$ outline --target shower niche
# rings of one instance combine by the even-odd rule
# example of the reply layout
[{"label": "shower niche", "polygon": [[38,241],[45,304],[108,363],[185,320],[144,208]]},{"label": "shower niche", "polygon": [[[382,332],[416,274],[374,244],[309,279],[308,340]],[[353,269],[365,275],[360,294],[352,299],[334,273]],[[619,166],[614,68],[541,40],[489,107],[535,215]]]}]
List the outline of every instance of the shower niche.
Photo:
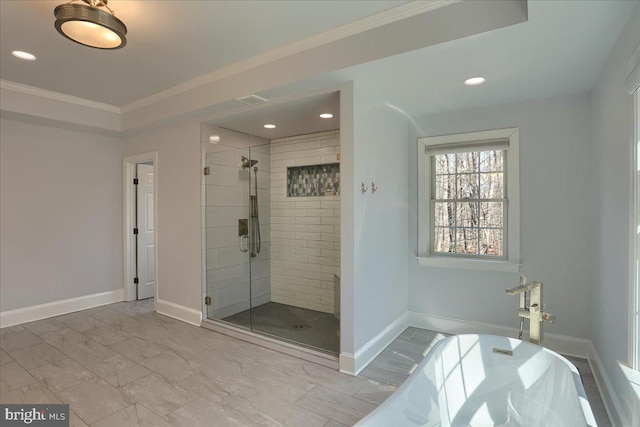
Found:
[{"label": "shower niche", "polygon": [[297,166],[287,167],[287,197],[293,197],[331,196],[340,194],[339,177],[339,163],[333,163],[331,164],[326,164],[303,166]]},{"label": "shower niche", "polygon": [[242,329],[330,354],[339,354],[339,315],[336,311],[335,278],[340,268],[340,236],[339,129],[273,140],[206,124],[202,124],[202,167],[209,172],[203,175],[202,193],[203,267],[202,276],[206,318],[216,323]]}]

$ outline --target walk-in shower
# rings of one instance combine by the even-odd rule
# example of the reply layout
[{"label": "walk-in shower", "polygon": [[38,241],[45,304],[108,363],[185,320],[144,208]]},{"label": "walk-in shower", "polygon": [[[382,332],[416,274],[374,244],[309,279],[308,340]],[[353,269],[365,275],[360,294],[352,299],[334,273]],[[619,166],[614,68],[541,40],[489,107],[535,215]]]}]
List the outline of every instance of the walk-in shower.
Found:
[{"label": "walk-in shower", "polygon": [[[339,130],[273,140],[203,124],[203,241],[203,276],[207,318],[227,327],[239,328],[327,353],[339,354],[340,308],[339,303],[340,241]],[[217,144],[210,143],[213,133]]]}]

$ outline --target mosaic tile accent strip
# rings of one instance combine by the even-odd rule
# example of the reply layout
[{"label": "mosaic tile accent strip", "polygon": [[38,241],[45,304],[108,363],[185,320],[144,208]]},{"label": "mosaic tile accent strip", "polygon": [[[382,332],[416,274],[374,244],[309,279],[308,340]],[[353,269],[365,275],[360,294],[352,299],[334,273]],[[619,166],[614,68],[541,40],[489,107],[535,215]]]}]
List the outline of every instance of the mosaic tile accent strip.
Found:
[{"label": "mosaic tile accent strip", "polygon": [[332,164],[326,164],[305,166],[287,167],[287,197],[300,197],[321,196],[340,195],[340,188],[339,184],[340,180],[340,163],[334,163]]}]

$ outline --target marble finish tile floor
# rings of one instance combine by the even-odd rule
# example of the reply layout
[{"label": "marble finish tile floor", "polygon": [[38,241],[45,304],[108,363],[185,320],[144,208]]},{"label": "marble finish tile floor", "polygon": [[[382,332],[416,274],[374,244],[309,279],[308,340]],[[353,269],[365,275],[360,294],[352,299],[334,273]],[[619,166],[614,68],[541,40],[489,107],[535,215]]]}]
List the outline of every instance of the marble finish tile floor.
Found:
[{"label": "marble finish tile floor", "polygon": [[[409,327],[357,377],[347,376],[330,369],[202,328],[192,326],[153,312],[153,299],[135,302],[114,304],[0,330],[0,401],[4,403],[70,403],[71,426],[125,427],[130,426],[299,426],[338,427],[352,425],[371,411],[393,393],[434,344],[445,336],[436,332]],[[585,381],[585,386],[600,426],[607,426],[608,422],[588,365],[584,360],[575,359]]]}]

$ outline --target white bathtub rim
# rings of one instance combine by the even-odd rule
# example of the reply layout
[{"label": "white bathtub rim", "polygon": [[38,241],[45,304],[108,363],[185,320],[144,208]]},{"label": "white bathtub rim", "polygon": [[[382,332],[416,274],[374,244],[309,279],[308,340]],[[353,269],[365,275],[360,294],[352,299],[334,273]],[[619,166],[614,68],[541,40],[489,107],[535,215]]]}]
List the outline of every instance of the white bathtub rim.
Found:
[{"label": "white bathtub rim", "polygon": [[[386,329],[370,340],[367,344],[367,352],[376,355],[383,351],[388,343],[407,327],[412,327],[440,332],[448,334],[483,334],[505,336],[513,338],[517,338],[517,328],[488,323],[427,314],[409,310],[398,317],[394,323],[400,323],[401,327],[392,329],[391,333],[385,334]],[[624,412],[619,398],[595,349],[593,343],[589,339],[547,332],[545,330],[543,343],[545,347],[550,349],[557,353],[580,358],[587,360],[594,375],[598,391],[602,397],[607,416],[612,425],[630,425]],[[340,356],[341,364],[341,372],[351,375],[356,375],[365,368],[371,360],[364,353],[360,348],[355,354],[342,352]]]},{"label": "white bathtub rim", "polygon": [[411,384],[411,380],[414,375],[417,375],[423,366],[436,353],[435,351],[444,344],[443,343],[451,337],[444,338],[436,343],[418,365],[412,374],[380,405],[357,423],[353,427],[363,427],[367,426],[369,421],[374,418],[379,413],[383,411],[395,402],[395,398],[403,393]]},{"label": "white bathtub rim", "polygon": [[525,344],[525,346],[535,346],[552,355],[563,362],[570,370],[573,375],[574,384],[577,390],[581,406],[587,427],[593,427],[597,426],[594,415],[589,403],[582,381],[580,373],[576,366],[562,355],[548,348],[515,338],[502,335],[486,334],[456,334],[445,338],[437,342],[429,351],[414,370],[410,376],[404,381],[398,389],[373,411],[357,423],[354,427],[366,427],[368,422],[395,402],[395,398],[401,395],[405,390],[411,386],[412,378],[419,374],[422,369],[435,354],[437,354],[437,350],[447,342],[456,338],[471,336],[504,339],[511,340]]}]

